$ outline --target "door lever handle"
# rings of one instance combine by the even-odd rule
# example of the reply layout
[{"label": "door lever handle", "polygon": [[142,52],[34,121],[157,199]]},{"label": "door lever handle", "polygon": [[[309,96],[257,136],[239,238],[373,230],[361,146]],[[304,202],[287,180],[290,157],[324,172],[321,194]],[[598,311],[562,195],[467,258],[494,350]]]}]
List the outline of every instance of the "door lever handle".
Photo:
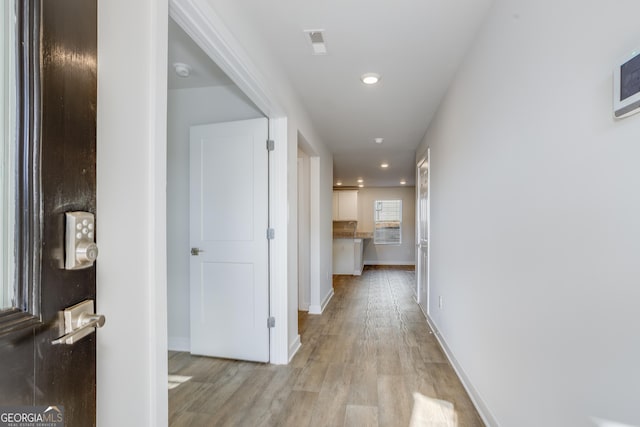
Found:
[{"label": "door lever handle", "polygon": [[72,331],[53,341],[52,344],[66,344],[70,345],[74,343],[92,332],[94,328],[101,328],[105,323],[105,316],[96,314],[88,315],[83,314],[79,316],[82,326]]},{"label": "door lever handle", "polygon": [[51,342],[53,345],[62,344],[71,345],[93,332],[104,325],[106,320],[104,315],[96,314],[93,311],[93,300],[87,300],[64,310],[65,335],[62,336]]}]

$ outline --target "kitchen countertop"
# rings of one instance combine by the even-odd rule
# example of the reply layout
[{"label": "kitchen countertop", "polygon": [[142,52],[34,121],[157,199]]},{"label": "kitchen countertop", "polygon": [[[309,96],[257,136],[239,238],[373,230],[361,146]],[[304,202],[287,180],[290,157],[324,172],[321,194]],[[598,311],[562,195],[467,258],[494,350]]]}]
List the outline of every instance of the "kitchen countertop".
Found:
[{"label": "kitchen countertop", "polygon": [[333,239],[349,239],[353,238],[358,239],[373,239],[373,232],[358,231],[354,233],[350,231],[333,231]]}]

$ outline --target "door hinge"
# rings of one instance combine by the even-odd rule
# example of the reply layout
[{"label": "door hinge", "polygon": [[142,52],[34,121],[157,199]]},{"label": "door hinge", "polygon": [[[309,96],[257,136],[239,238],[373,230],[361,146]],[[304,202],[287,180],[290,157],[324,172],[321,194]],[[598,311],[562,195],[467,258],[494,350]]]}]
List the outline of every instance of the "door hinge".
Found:
[{"label": "door hinge", "polygon": [[274,328],[275,326],[275,317],[269,317],[267,320],[267,324],[268,328]]},{"label": "door hinge", "polygon": [[270,139],[268,141],[267,139],[266,146],[268,151],[274,151],[275,149],[275,141]]},{"label": "door hinge", "polygon": [[267,231],[267,239],[270,240],[275,239],[275,229],[271,228],[268,228]]}]

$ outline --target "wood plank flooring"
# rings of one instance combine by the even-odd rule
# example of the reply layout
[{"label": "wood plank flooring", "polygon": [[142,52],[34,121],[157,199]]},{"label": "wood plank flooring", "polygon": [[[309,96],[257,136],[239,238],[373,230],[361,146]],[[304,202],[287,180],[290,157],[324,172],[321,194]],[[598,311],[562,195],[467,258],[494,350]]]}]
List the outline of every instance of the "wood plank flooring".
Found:
[{"label": "wood plank flooring", "polygon": [[229,426],[308,426],[409,427],[413,403],[413,393],[418,392],[426,396],[450,402],[454,405],[457,427],[475,427],[484,425],[430,330],[413,297],[414,268],[375,268],[367,267],[361,277],[334,276],[334,296],[322,315],[299,314],[299,329],[303,346],[288,367],[192,356],[188,353],[169,352],[169,374],[192,377],[169,391],[169,420],[172,427]]}]

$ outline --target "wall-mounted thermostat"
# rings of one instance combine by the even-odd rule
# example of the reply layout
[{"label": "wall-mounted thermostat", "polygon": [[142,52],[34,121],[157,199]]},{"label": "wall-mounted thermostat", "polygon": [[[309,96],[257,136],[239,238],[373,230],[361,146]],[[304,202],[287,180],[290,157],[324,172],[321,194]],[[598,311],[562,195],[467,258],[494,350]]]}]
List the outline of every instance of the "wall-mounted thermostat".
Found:
[{"label": "wall-mounted thermostat", "polygon": [[618,66],[614,70],[614,116],[617,118],[624,118],[636,113],[640,112],[640,51],[635,51]]}]

